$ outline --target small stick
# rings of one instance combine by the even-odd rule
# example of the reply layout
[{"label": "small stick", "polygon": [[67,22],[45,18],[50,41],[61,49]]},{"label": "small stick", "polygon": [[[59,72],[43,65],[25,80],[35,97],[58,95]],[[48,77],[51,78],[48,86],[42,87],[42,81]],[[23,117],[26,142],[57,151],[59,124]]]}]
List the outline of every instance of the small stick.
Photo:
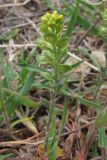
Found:
[{"label": "small stick", "polygon": [[97,2],[94,3],[88,0],[86,0],[88,4],[89,3],[91,5],[92,5],[96,6],[101,4],[105,2],[106,2],[106,0],[102,0],[102,1],[97,3]]},{"label": "small stick", "polygon": [[[16,48],[29,47],[35,47],[36,45],[37,44],[29,43],[27,44],[8,44],[0,45],[0,48],[6,48],[11,47]],[[95,71],[99,71],[99,69],[95,66],[86,61],[82,62],[87,65],[91,68],[95,70]],[[73,54],[69,52],[68,51],[68,55],[78,60],[79,61],[83,61],[83,59],[82,59],[74,54]]]},{"label": "small stick", "polygon": [[83,126],[72,131],[67,132],[62,134],[61,137],[74,133],[79,131],[80,130],[81,130],[93,124],[95,121],[93,121]]},{"label": "small stick", "polygon": [[37,45],[35,44],[29,43],[27,44],[6,44],[0,45],[0,48],[6,48],[11,47],[16,48],[29,47],[35,47]]},{"label": "small stick", "polygon": [[[28,139],[23,140],[11,141],[4,142],[0,142],[0,148],[2,146],[3,147],[8,146],[21,145],[27,144],[37,146],[41,144],[44,144],[44,136],[43,139],[42,139],[38,141],[33,143],[34,142],[29,142],[30,139],[26,140]],[[71,134],[75,132],[78,132],[79,130],[89,126],[93,124],[95,122],[93,121],[91,122],[90,123],[85,125],[81,127],[76,129],[69,132],[63,133],[61,136],[61,137],[64,136]]]},{"label": "small stick", "polygon": [[27,4],[30,0],[26,0],[25,2],[21,3],[16,3],[6,4],[0,5],[0,8],[10,7],[19,6],[23,6]]},{"label": "small stick", "polygon": [[39,31],[36,24],[29,18],[26,19],[28,23],[32,25],[32,26],[39,35]]}]

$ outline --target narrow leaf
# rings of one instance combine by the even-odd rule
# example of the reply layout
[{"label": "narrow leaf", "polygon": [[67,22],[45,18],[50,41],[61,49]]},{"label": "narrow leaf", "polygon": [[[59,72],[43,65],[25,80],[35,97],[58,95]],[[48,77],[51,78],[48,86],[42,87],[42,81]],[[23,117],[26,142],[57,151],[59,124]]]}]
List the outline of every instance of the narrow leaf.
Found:
[{"label": "narrow leaf", "polygon": [[98,116],[95,123],[97,127],[101,127],[105,125],[107,121],[107,109],[105,109],[101,111]]},{"label": "narrow leaf", "polygon": [[80,65],[83,61],[80,61],[76,63],[71,65],[63,64],[59,64],[58,66],[59,72],[63,74],[68,72],[74,69]]},{"label": "narrow leaf", "polygon": [[87,107],[95,109],[99,108],[98,109],[102,108],[101,107],[101,105],[97,103],[90,101],[84,98],[78,96],[77,98],[79,102]]},{"label": "narrow leaf", "polygon": [[8,92],[8,93],[17,97],[17,101],[20,101],[18,102],[28,107],[37,108],[41,105],[41,101],[39,102],[35,102],[30,99],[27,97],[20,95],[20,94],[13,91],[9,89],[3,88],[3,91]]}]

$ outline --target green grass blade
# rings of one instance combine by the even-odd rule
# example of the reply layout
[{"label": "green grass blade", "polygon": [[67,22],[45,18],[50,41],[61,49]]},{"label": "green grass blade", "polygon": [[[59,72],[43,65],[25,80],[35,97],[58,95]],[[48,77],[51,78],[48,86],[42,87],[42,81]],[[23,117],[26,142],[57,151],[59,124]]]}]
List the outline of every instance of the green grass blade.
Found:
[{"label": "green grass blade", "polygon": [[95,122],[95,123],[97,127],[101,127],[105,125],[107,121],[107,110],[105,109],[103,110],[99,113],[98,112],[98,116]]},{"label": "green grass blade", "polygon": [[98,134],[99,138],[97,139],[99,140],[98,144],[99,142],[99,147],[104,148],[107,150],[107,139],[106,134],[105,127],[102,127],[98,129],[99,136]]},{"label": "green grass blade", "polygon": [[101,105],[97,103],[93,102],[81,97],[77,96],[77,99],[79,102],[87,107],[95,109],[101,109]]},{"label": "green grass blade", "polygon": [[7,155],[0,154],[0,160],[5,160],[9,157],[13,155],[11,154],[5,154]]},{"label": "green grass blade", "polygon": [[66,121],[67,109],[67,102],[65,100],[63,112],[62,116],[61,123],[58,133],[58,137],[60,137],[63,129]]},{"label": "green grass blade", "polygon": [[30,99],[27,97],[20,95],[20,94],[13,91],[9,89],[3,88],[3,91],[7,92],[12,95],[15,96],[19,104],[22,104],[28,107],[34,108],[38,108],[41,104],[41,100],[40,102],[35,102]]},{"label": "green grass blade", "polygon": [[65,32],[65,36],[68,37],[70,37],[75,25],[77,21],[77,18],[79,14],[80,8],[80,4],[81,0],[77,0],[76,3],[76,7],[75,7],[73,12],[72,15],[72,16],[69,23],[67,31]]}]

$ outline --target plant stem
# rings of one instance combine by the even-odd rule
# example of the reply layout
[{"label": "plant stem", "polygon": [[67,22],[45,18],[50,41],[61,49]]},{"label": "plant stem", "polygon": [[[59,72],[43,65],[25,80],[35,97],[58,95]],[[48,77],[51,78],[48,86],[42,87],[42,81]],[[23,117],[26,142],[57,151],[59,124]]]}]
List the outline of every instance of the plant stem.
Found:
[{"label": "plant stem", "polygon": [[47,127],[47,133],[45,143],[45,150],[47,150],[47,146],[49,142],[49,132],[52,121],[54,113],[55,107],[55,102],[56,96],[55,92],[51,92],[50,95],[50,104],[49,117]]},{"label": "plant stem", "polygon": [[[56,85],[58,82],[58,77],[59,79],[58,74],[58,70],[57,66],[58,67],[56,63],[55,71],[55,75],[54,86],[57,86],[55,87],[53,92],[50,92],[50,104],[49,117],[47,127],[47,132],[45,144],[45,150],[48,157],[49,158],[50,158],[50,154],[52,154],[51,151],[51,150],[53,147],[55,140],[56,135],[55,134],[55,125],[52,124],[55,124],[55,104],[57,93],[58,92],[57,85]],[[54,132],[53,130],[54,135],[51,137],[50,133],[52,129],[53,127]],[[52,156],[51,155],[52,159],[53,160],[54,157]],[[51,145],[50,147],[48,146]]]}]

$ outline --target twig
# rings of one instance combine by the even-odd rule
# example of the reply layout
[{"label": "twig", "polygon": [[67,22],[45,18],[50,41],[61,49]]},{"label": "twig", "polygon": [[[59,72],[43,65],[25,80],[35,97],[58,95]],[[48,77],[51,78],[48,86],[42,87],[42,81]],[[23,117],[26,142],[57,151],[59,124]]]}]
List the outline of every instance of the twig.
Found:
[{"label": "twig", "polygon": [[29,47],[35,47],[37,45],[35,44],[29,43],[27,44],[6,44],[0,45],[0,48],[6,48],[11,47],[16,48]]},{"label": "twig", "polygon": [[27,0],[22,3],[16,3],[6,4],[0,5],[0,8],[12,7],[17,6],[23,6],[27,4],[30,0]]},{"label": "twig", "polygon": [[[43,144],[45,139],[46,138],[42,137],[44,138],[39,141],[32,143],[34,142],[29,142],[30,139],[26,140],[28,139],[22,140],[14,141],[0,142],[0,147],[10,146],[11,144],[11,146],[18,145],[22,145],[27,144],[37,146],[40,144]],[[91,125],[95,122],[94,121],[90,122],[90,123],[83,126],[72,131],[68,132],[62,134],[61,137],[64,136],[74,133],[74,132],[78,132],[78,131]]]},{"label": "twig", "polygon": [[96,1],[95,3],[88,0],[86,0],[88,4],[96,6],[101,4],[105,2],[106,2],[106,0],[102,0],[102,1],[97,3]]},{"label": "twig", "polygon": [[90,122],[90,123],[83,126],[72,131],[67,132],[62,134],[61,137],[66,136],[73,133],[80,131],[78,130],[82,130],[82,129],[87,127],[93,124],[95,121],[94,121]]},{"label": "twig", "polygon": [[[37,44],[29,43],[27,44],[6,44],[0,45],[0,48],[6,48],[11,47],[16,48],[29,47],[35,47],[36,45]],[[86,61],[82,62],[87,65],[91,68],[95,70],[95,71],[99,71],[99,69],[95,66]],[[73,54],[69,52],[68,51],[68,55],[74,58],[79,61],[83,61],[83,59],[82,59],[74,54]]]},{"label": "twig", "polygon": [[10,130],[6,129],[0,129],[0,135],[5,135],[9,137],[14,140],[18,140],[18,138],[12,134]]},{"label": "twig", "polygon": [[28,23],[32,25],[32,26],[39,35],[39,31],[36,24],[29,18],[26,19]]},{"label": "twig", "polygon": [[4,142],[0,142],[0,147],[10,146],[8,147],[12,146],[17,145],[15,146],[20,145],[26,145],[24,144],[31,145],[35,145],[36,146],[40,144],[44,143],[44,140],[36,141],[38,142],[33,143],[23,140],[20,140],[16,141],[12,141]]}]

